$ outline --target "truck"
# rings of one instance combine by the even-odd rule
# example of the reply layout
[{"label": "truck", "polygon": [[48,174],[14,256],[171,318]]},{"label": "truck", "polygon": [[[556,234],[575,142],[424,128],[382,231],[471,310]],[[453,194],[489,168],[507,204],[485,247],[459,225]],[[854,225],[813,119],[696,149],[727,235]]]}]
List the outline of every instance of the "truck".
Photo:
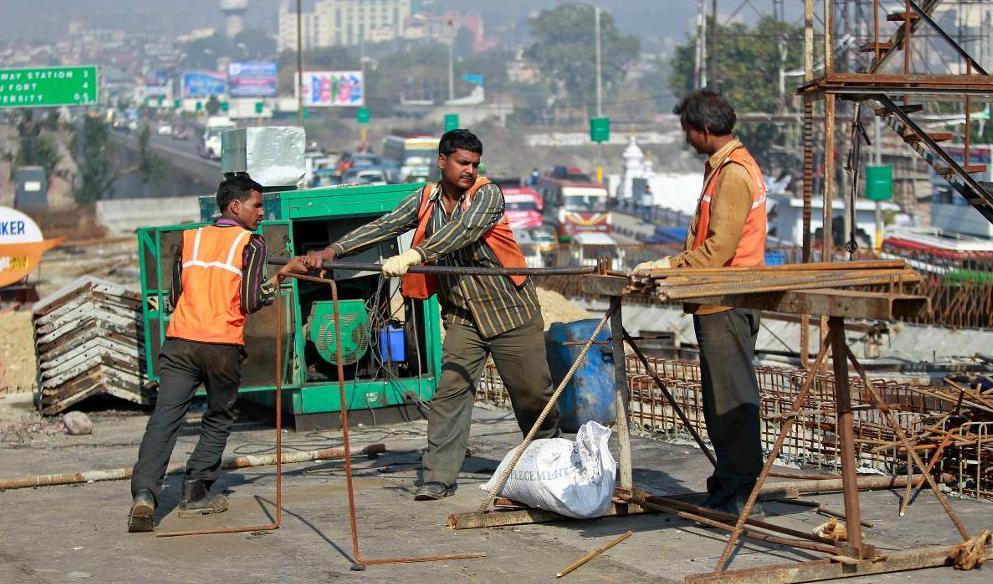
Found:
[{"label": "truck", "polygon": [[217,160],[221,159],[221,134],[226,131],[236,129],[236,125],[228,116],[212,116],[207,119],[204,131],[197,145],[197,151],[200,156],[208,159]]}]

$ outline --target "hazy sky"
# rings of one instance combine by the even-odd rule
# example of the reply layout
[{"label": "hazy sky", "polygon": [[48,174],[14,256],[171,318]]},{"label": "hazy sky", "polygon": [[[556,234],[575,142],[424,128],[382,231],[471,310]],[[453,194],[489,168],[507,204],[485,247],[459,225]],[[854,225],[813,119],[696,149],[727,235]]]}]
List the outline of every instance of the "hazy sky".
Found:
[{"label": "hazy sky", "polygon": [[[217,0],[0,0],[0,32],[5,40],[31,38],[49,41],[61,38],[70,20],[81,19],[90,27],[111,28],[176,35],[197,28],[218,26],[223,23]],[[698,4],[697,0],[598,0],[599,5],[614,13],[623,31],[646,39],[670,36],[682,39],[691,26]],[[457,9],[482,11],[486,20],[494,24],[525,18],[530,12],[556,5],[555,0],[437,0],[440,5]],[[250,0],[246,20],[249,26],[270,32],[276,29],[276,15],[280,0]],[[758,12],[771,13],[772,0],[718,0],[719,13],[726,15],[736,11],[747,20],[753,20]],[[798,17],[802,3],[787,0],[792,17]],[[314,0],[305,0],[306,7]]]}]

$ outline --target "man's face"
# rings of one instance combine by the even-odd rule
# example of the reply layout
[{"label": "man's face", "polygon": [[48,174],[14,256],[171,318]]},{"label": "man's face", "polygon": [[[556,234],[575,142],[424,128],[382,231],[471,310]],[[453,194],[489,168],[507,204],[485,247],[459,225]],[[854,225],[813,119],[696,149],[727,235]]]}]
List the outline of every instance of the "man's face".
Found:
[{"label": "man's face", "polygon": [[462,189],[468,189],[475,183],[481,158],[479,154],[462,149],[458,149],[449,156],[439,155],[438,165],[441,170],[443,180]]},{"label": "man's face", "polygon": [[230,204],[229,208],[234,216],[248,229],[254,231],[263,219],[263,204],[261,192],[253,190],[248,198],[244,201],[235,200]]},{"label": "man's face", "polygon": [[685,140],[687,144],[691,145],[698,154],[706,154],[707,133],[696,129],[691,126],[682,118],[680,122],[685,135]]}]

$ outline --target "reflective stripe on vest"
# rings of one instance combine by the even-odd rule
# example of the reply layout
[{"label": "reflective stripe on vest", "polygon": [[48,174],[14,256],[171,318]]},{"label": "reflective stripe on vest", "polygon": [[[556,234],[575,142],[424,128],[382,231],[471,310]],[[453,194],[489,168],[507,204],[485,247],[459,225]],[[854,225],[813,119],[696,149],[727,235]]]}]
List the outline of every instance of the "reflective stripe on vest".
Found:
[{"label": "reflective stripe on vest", "polygon": [[208,343],[244,344],[244,330],[245,316],[241,304],[242,267],[243,253],[251,235],[250,231],[237,226],[226,227],[208,226],[184,233],[182,260],[182,291],[168,326],[167,336]]},{"label": "reflective stripe on vest", "polygon": [[[504,268],[527,267],[526,261],[514,237],[505,214],[497,223],[483,234],[481,239],[490,249]],[[414,299],[427,299],[437,291],[437,281],[434,275],[408,273],[402,278],[401,291],[404,297]],[[410,248],[417,247],[426,237],[426,231],[429,226],[435,203],[432,199],[434,185],[426,185],[422,192],[420,205],[418,209],[418,223]],[[488,178],[478,177],[475,183],[464,195],[461,205],[463,212],[469,207],[474,196],[479,189],[491,182]],[[521,275],[508,276],[517,287],[523,285],[528,277]]]},{"label": "reflective stripe on vest", "polygon": [[702,246],[708,235],[712,203],[719,176],[729,164],[738,164],[744,167],[752,182],[752,200],[751,209],[746,217],[740,240],[733,256],[725,265],[730,266],[765,266],[765,250],[767,219],[766,207],[767,193],[763,175],[760,168],[748,151],[743,146],[733,150],[723,162],[707,177],[700,200],[698,220],[694,239],[691,249],[696,249]]}]

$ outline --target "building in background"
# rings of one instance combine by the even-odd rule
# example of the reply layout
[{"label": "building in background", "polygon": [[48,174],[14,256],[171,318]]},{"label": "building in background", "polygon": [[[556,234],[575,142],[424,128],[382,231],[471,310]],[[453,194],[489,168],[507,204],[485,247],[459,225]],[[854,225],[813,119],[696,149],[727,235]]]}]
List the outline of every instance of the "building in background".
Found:
[{"label": "building in background", "polygon": [[[389,41],[403,36],[404,24],[412,14],[414,0],[315,0],[313,11],[301,13],[301,43],[304,50],[334,46],[357,46],[363,42],[371,43]],[[296,51],[297,19],[295,4],[292,0],[282,0],[278,14],[277,51]]]}]

